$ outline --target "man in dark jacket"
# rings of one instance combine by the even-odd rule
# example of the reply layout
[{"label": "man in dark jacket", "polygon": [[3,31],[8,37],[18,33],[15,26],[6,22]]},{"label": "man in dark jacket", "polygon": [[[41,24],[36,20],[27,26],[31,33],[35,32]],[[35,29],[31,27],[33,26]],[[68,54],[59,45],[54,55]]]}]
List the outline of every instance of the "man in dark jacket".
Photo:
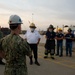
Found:
[{"label": "man in dark jacket", "polygon": [[48,53],[50,53],[52,59],[54,59],[55,49],[55,42],[56,32],[55,34],[53,25],[50,25],[47,32],[46,33],[46,42],[45,47],[46,51],[45,49],[45,54],[44,58],[47,58],[48,57]]},{"label": "man in dark jacket", "polygon": [[68,56],[68,51],[69,53],[70,58],[72,55],[72,42],[74,38],[74,34],[72,34],[72,31],[70,27],[68,30],[68,32],[65,36],[66,42],[66,56]]}]

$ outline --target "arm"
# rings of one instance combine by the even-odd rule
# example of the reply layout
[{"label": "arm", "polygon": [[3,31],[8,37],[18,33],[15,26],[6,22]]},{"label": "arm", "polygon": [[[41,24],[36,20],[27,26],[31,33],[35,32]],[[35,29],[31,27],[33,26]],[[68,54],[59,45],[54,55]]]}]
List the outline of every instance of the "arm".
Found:
[{"label": "arm", "polygon": [[28,56],[30,57],[32,54],[31,49],[26,40],[22,40],[20,43],[19,48],[20,46],[20,50],[23,50],[23,53]]},{"label": "arm", "polygon": [[46,32],[45,37],[46,39],[50,39],[48,37],[48,32]]},{"label": "arm", "polygon": [[38,33],[40,32],[36,33],[38,34],[38,39],[37,46],[39,44],[41,37],[42,36]]},{"label": "arm", "polygon": [[73,34],[71,39],[74,40],[74,34]]},{"label": "arm", "polygon": [[65,37],[58,38],[58,37],[55,39],[59,40],[63,40],[64,38]]},{"label": "arm", "polygon": [[38,45],[40,41],[40,39],[39,37],[37,44]]},{"label": "arm", "polygon": [[0,57],[3,58],[5,57],[5,54],[2,47],[2,43],[3,39],[1,39],[0,42]]},{"label": "arm", "polygon": [[0,31],[0,39],[3,38],[3,32]]},{"label": "arm", "polygon": [[2,45],[4,38],[0,39],[0,51],[3,51]]}]

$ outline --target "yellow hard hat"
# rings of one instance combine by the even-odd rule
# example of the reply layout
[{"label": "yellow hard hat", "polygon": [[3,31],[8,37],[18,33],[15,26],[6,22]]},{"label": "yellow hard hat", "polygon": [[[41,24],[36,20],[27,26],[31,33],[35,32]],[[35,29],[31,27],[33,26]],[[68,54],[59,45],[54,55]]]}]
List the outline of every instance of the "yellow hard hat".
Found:
[{"label": "yellow hard hat", "polygon": [[62,31],[62,29],[60,28],[58,28],[58,31]]}]

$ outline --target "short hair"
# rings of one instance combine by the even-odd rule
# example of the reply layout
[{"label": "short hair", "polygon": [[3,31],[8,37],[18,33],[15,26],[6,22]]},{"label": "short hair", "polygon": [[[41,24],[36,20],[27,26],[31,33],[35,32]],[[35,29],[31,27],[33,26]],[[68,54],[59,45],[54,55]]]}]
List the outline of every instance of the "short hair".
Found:
[{"label": "short hair", "polygon": [[9,25],[10,29],[13,30],[17,28],[18,26],[19,25],[21,24],[10,24]]}]

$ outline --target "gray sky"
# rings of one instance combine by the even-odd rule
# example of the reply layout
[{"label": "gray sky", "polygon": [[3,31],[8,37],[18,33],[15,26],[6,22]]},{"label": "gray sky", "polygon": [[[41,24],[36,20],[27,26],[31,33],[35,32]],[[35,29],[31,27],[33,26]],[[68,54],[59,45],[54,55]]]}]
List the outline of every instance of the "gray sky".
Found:
[{"label": "gray sky", "polygon": [[[32,22],[32,18],[33,16],[33,21],[36,25],[38,30],[39,29],[41,30],[45,29],[44,30],[51,24],[53,24],[56,28],[57,24],[59,27],[62,27],[63,24],[71,25],[71,24],[75,25],[75,0],[0,0],[0,24],[2,27],[6,27],[10,26],[8,24],[8,22],[10,15],[15,14],[19,15],[22,19],[24,24],[22,25],[22,29],[28,29],[29,25],[29,22],[28,21]],[[32,17],[32,13],[34,14]]]}]

